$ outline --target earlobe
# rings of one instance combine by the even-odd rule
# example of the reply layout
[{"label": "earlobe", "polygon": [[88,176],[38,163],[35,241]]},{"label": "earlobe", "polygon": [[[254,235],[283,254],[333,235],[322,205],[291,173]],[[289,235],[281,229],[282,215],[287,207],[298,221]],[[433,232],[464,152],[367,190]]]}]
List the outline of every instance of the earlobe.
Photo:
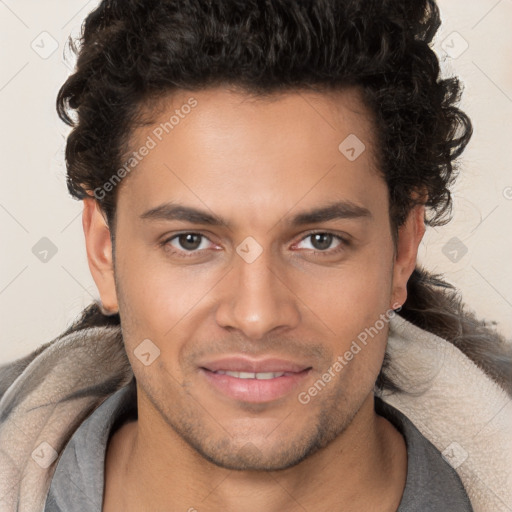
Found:
[{"label": "earlobe", "polygon": [[114,314],[118,312],[118,304],[115,286],[112,245],[111,241],[110,230],[102,212],[96,200],[92,199],[83,199],[83,210],[82,221],[86,244],[88,262],[91,273],[99,292],[102,304],[103,314]]},{"label": "earlobe", "polygon": [[410,212],[404,224],[399,228],[398,235],[393,274],[393,285],[391,303],[390,307],[396,309],[396,304],[403,305],[407,298],[407,283],[416,266],[418,249],[420,243],[425,233],[425,207],[422,205],[416,205]]}]

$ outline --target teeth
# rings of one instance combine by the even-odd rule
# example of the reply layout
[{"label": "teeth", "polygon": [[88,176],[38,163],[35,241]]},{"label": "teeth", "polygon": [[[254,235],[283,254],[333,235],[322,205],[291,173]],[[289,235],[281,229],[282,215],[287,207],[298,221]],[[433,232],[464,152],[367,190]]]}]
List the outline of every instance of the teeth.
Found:
[{"label": "teeth", "polygon": [[267,380],[280,377],[286,374],[283,372],[264,372],[256,373],[246,372],[224,371],[216,371],[215,373],[221,374],[242,379],[250,379]]}]

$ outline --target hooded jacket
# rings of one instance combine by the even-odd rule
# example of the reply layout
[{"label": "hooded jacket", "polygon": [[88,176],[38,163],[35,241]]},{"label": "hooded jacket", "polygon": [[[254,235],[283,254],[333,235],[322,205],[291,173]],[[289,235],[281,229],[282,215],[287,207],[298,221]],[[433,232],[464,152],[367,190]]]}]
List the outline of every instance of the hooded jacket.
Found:
[{"label": "hooded jacket", "polygon": [[[475,512],[510,512],[512,508],[512,346],[485,322],[477,320],[465,307],[451,287],[436,277],[417,268],[408,283],[408,298],[401,311],[390,320],[388,342],[383,366],[375,386],[375,394],[407,416],[458,473]],[[43,510],[54,472],[63,449],[82,422],[113,393],[130,383],[134,375],[124,348],[119,319],[102,315],[99,306],[95,304],[86,309],[82,317],[65,333],[22,358],[0,367],[0,511],[5,512],[39,512]]]}]

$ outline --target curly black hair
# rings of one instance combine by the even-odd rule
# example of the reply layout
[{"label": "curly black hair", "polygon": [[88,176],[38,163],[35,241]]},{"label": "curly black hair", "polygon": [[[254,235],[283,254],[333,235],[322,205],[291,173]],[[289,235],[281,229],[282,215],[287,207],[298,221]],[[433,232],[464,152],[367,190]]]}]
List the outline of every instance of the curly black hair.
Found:
[{"label": "curly black hair", "polygon": [[[455,161],[469,141],[473,130],[470,120],[457,106],[462,88],[457,78],[441,79],[439,61],[431,47],[431,42],[441,23],[439,9],[433,0],[216,0],[104,0],[86,18],[78,45],[70,40],[71,47],[78,56],[75,70],[58,92],[57,108],[60,118],[73,128],[67,140],[66,155],[68,189],[75,198],[83,199],[107,182],[121,165],[128,150],[130,135],[141,119],[142,108],[178,89],[197,90],[211,86],[235,87],[249,94],[262,95],[299,89],[324,90],[355,86],[374,115],[377,162],[389,188],[391,222],[395,229],[405,221],[407,214],[418,200],[428,207],[427,223],[434,225],[445,223],[451,211],[450,187],[458,170]],[[116,186],[112,191],[97,199],[110,222],[115,218]]]}]

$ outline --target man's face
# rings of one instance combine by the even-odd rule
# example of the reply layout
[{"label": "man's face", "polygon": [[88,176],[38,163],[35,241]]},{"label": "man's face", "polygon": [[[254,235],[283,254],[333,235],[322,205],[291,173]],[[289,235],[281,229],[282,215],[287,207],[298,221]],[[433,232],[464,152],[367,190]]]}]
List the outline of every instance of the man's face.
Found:
[{"label": "man's face", "polygon": [[[388,323],[376,322],[394,305],[394,252],[388,210],[388,190],[372,161],[372,127],[367,113],[354,91],[327,94],[293,93],[258,100],[221,89],[175,94],[153,124],[137,130],[131,144],[134,152],[144,145],[152,147],[120,187],[117,206],[115,269],[116,287],[125,345],[139,389],[139,417],[150,417],[155,430],[169,427],[208,460],[228,468],[276,470],[294,465],[342,433],[372,391],[384,357]],[[173,218],[172,207],[194,208],[225,222],[216,226],[199,219]],[[292,222],[302,215],[341,202],[339,214],[317,221]],[[373,326],[372,334],[349,362],[345,356],[361,333]],[[332,378],[324,387],[317,384],[317,393],[309,391],[330,367]],[[161,129],[178,108],[180,114],[170,130]],[[333,369],[339,355],[345,360],[342,370]],[[197,103],[192,109],[182,108],[193,97]],[[155,345],[161,352],[150,365],[142,364],[156,355]],[[217,373],[238,370],[250,375]],[[354,161],[362,148],[354,135],[367,147]]]}]

